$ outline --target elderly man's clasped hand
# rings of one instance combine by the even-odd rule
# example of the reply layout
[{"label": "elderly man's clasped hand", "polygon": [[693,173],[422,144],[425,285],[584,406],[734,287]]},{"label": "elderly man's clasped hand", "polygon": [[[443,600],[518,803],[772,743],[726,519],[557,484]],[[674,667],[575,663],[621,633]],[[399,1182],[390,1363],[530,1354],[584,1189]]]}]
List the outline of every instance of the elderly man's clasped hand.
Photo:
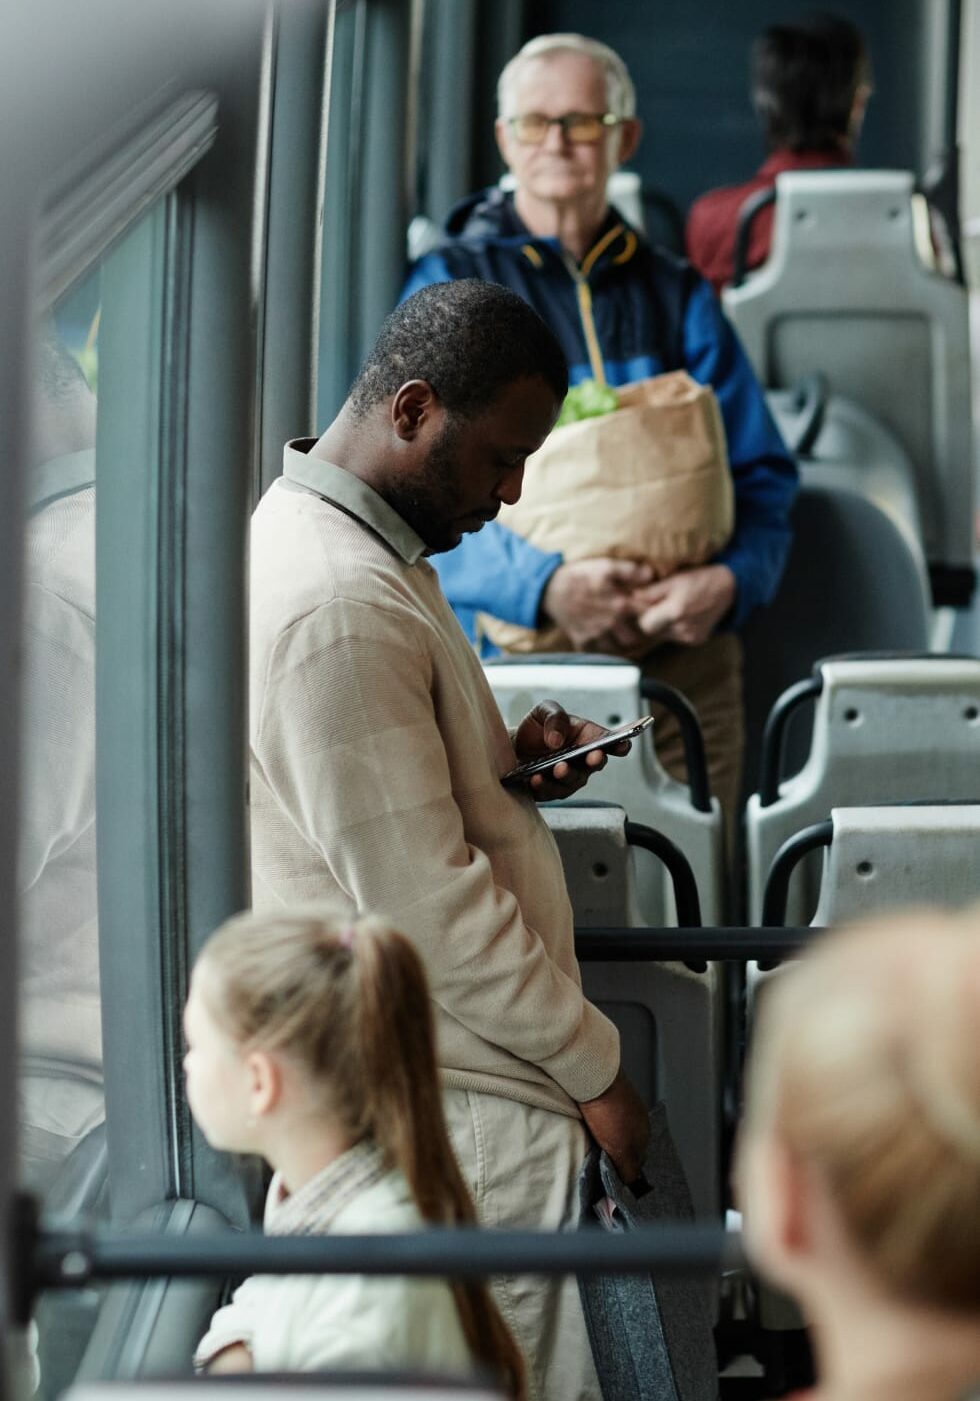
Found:
[{"label": "elderly man's clasped hand", "polygon": [[576,650],[603,652],[638,661],[659,643],[672,642],[694,647],[705,642],[735,603],[736,586],[734,574],[727,565],[711,564],[684,570],[654,582],[649,565],[611,559],[597,558],[561,564],[554,572],[543,594],[543,612],[566,633]]}]

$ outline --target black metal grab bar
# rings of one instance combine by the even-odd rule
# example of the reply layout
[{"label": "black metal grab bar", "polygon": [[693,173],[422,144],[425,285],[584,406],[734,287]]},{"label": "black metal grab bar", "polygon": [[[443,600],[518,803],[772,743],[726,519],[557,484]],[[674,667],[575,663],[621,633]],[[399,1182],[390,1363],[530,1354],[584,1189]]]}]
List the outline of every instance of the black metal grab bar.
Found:
[{"label": "black metal grab bar", "polygon": [[801,378],[792,388],[794,398],[793,409],[801,424],[793,440],[789,445],[792,452],[800,458],[809,458],[821,432],[825,418],[829,395],[829,388],[826,376],[818,371]]},{"label": "black metal grab bar", "polygon": [[627,819],[625,823],[625,835],[628,844],[651,852],[664,864],[671,878],[679,927],[690,929],[701,928],[701,909],[696,879],[687,858],[679,847],[662,833],[647,825],[634,822]]},{"label": "black metal grab bar", "polygon": [[791,714],[806,701],[818,697],[823,689],[823,676],[819,674],[799,681],[785,690],[774,704],[767,718],[763,733],[760,767],[759,804],[764,807],[772,805],[778,798],[786,727]]},{"label": "black metal grab bar", "polygon": [[814,850],[831,845],[834,833],[834,822],[829,819],[801,830],[786,840],[778,850],[771,865],[764,892],[762,916],[766,925],[777,926],[785,916],[788,900],[789,885],[793,871],[805,855]]},{"label": "black metal grab bar", "polygon": [[753,223],[758,215],[763,209],[775,204],[777,191],[772,187],[757,192],[746,199],[738,211],[735,239],[733,247],[733,271],[730,285],[733,289],[741,286],[745,279],[749,240]]},{"label": "black metal grab bar", "polygon": [[257,1232],[219,1234],[189,1238],[147,1233],[129,1235],[103,1228],[66,1232],[40,1226],[35,1233],[33,1259],[35,1288],[76,1288],[88,1281],[162,1277],[181,1278],[237,1276],[252,1272],[277,1275],[302,1273],[437,1276],[477,1278],[500,1273],[574,1274],[696,1273],[701,1274],[735,1267],[743,1262],[740,1238],[713,1224],[683,1222],[641,1227],[627,1233],[610,1233],[597,1229],[574,1232],[516,1232],[473,1228],[435,1228],[399,1234],[300,1236],[267,1236]]},{"label": "black metal grab bar", "polygon": [[704,743],[700,725],[695,709],[684,695],[673,687],[654,678],[645,676],[640,681],[641,695],[646,699],[655,701],[673,714],[679,724],[692,806],[698,811],[711,812],[710,792]]},{"label": "black metal grab bar", "polygon": [[575,930],[575,951],[579,962],[688,962],[693,959],[717,961],[738,961],[791,958],[799,954],[813,938],[823,932],[818,928],[804,927],[721,927],[703,928],[688,932],[674,928],[594,927]]}]

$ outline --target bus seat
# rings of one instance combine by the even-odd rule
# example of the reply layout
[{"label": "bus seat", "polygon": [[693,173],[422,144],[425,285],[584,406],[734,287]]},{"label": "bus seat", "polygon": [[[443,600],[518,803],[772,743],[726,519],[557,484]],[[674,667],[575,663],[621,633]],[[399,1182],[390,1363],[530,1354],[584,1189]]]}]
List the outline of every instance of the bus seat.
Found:
[{"label": "bus seat", "polygon": [[[912,802],[905,805],[833,807],[827,819],[798,831],[781,846],[770,867],[761,916],[766,925],[805,923],[792,909],[792,885],[803,863],[822,850],[819,898],[811,923],[819,928],[914,905],[966,906],[980,897],[980,870],[975,859],[980,830],[980,804],[950,802],[927,805]],[[863,732],[881,760],[883,731],[874,718],[913,738],[917,748],[901,753],[902,765],[909,764],[919,778],[928,773],[931,739],[938,743],[944,723],[961,738],[965,728],[974,736],[971,744],[952,745],[968,773],[976,774],[980,721],[975,701],[980,661],[923,659],[898,662],[909,669],[908,685],[895,688],[888,659],[828,662],[822,669],[828,682],[819,700],[813,751],[822,745],[825,735],[845,734],[837,772],[846,776],[846,749],[852,762],[864,763],[865,747],[851,742]],[[780,1356],[780,1337],[803,1338],[804,1321],[792,1299],[764,1282],[758,1286],[756,1316],[771,1356]],[[747,967],[748,1024],[769,978],[783,975],[753,962]],[[955,772],[953,755],[937,751],[934,758],[947,776]],[[924,693],[916,696],[913,678],[918,670]],[[871,767],[877,781],[885,777],[885,765]],[[866,674],[852,670],[868,667]]]},{"label": "bus seat", "polygon": [[964,906],[980,898],[980,866],[976,858],[980,834],[980,804],[948,804],[834,809],[831,814],[834,830],[814,923],[825,925],[914,904]]},{"label": "bus seat", "polygon": [[980,865],[975,861],[980,832],[980,803],[912,803],[832,809],[829,820],[805,829],[783,845],[771,867],[764,904],[767,922],[784,923],[787,885],[796,862],[809,851],[825,847],[819,900],[812,923],[820,927],[914,905],[966,906],[980,898]]},{"label": "bus seat", "polygon": [[[905,657],[883,656],[832,658],[818,663],[812,679],[785,692],[775,707],[767,730],[758,791],[748,799],[745,821],[750,922],[761,923],[764,885],[777,850],[796,832],[825,819],[834,808],[901,801],[950,799],[968,801],[980,798],[980,658],[914,655]],[[810,754],[802,770],[779,784],[779,741],[794,708],[808,698],[815,701]],[[817,902],[820,874],[812,859],[797,866],[788,894],[787,921],[793,925],[809,922]]]},{"label": "bus seat", "polygon": [[838,170],[778,174],[772,249],[769,261],[741,285],[724,291],[724,304],[764,385],[786,389],[802,376],[818,371],[826,376],[831,392],[854,399],[898,438],[914,464],[916,492],[927,559],[958,595],[942,601],[966,601],[972,588],[974,484],[967,290],[926,270],[915,249],[912,174],[899,171]]},{"label": "bus seat", "polygon": [[617,170],[611,176],[607,185],[607,195],[610,203],[636,228],[642,231],[646,229],[646,222],[643,191],[640,176],[634,172],[623,170]]},{"label": "bus seat", "polygon": [[[810,674],[815,664],[825,657],[848,653],[878,651],[926,653],[929,649],[930,609],[923,563],[890,518],[864,497],[850,490],[803,486],[793,510],[794,537],[783,579],[775,600],[751,618],[743,631],[746,721],[746,775],[758,775],[764,725],[777,698],[791,685]],[[801,768],[810,751],[810,715],[799,712],[789,727],[786,746],[787,774]]]},{"label": "bus seat", "polygon": [[[799,862],[823,848],[823,863],[818,904],[811,923],[818,928],[914,905],[935,904],[960,907],[980,898],[980,867],[975,860],[980,831],[980,805],[951,803],[932,805],[909,804],[875,807],[832,808],[829,818],[797,833],[781,847],[772,864],[763,901],[763,920],[768,927],[787,923],[789,888]],[[764,1283],[758,1290],[757,1316],[774,1356],[779,1354],[779,1337],[802,1337],[803,1320],[793,1300]],[[747,966],[747,1018],[750,1026],[768,980],[783,974],[753,962]]]},{"label": "bus seat", "polygon": [[[681,963],[583,961],[581,968],[585,993],[620,1029],[623,1065],[647,1106],[662,1100],[698,1216],[719,1218],[721,1208],[722,1103],[724,1040],[722,969],[719,964],[699,964],[699,970]],[[633,827],[620,805],[569,802],[543,806],[542,811],[558,843],[578,928],[642,926],[636,890]]]},{"label": "bus seat", "polygon": [[863,494],[888,515],[907,538],[912,549],[921,554],[924,550],[922,526],[915,486],[915,471],[910,457],[896,437],[858,403],[828,392],[824,376],[813,374],[792,389],[768,391],[765,399],[787,444],[797,453],[802,483],[812,486],[850,489]]},{"label": "bus seat", "polygon": [[426,215],[418,214],[410,220],[406,233],[406,249],[408,262],[412,263],[430,253],[444,241],[445,235],[438,223]]},{"label": "bus seat", "polygon": [[[633,742],[633,751],[626,759],[614,759],[588,781],[588,797],[621,805],[634,821],[656,828],[682,849],[695,872],[704,922],[712,926],[723,922],[724,875],[722,818],[717,800],[703,798],[669,776],[657,759],[650,730]],[[487,677],[508,727],[517,725],[540,698],[554,697],[571,712],[615,729],[650,712],[641,694],[642,676],[637,665],[614,658],[576,653],[493,658],[484,663]],[[639,902],[644,924],[659,926],[673,923],[676,913],[660,864],[643,857],[638,864]]]}]

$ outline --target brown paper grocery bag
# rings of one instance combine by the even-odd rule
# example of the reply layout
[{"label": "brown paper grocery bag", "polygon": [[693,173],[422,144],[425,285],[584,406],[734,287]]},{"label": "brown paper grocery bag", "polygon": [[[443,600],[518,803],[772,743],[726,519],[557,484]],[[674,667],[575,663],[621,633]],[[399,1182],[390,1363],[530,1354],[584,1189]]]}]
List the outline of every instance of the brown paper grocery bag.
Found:
[{"label": "brown paper grocery bag", "polygon": [[[520,502],[502,508],[498,520],[545,551],[560,551],[568,561],[601,556],[648,562],[659,579],[681,568],[703,564],[727,542],[733,529],[733,490],[721,415],[712,389],[697,383],[684,371],[675,371],[618,388],[619,410],[555,429],[527,463]],[[525,629],[480,613],[477,627],[505,652],[572,650],[559,628]]]}]

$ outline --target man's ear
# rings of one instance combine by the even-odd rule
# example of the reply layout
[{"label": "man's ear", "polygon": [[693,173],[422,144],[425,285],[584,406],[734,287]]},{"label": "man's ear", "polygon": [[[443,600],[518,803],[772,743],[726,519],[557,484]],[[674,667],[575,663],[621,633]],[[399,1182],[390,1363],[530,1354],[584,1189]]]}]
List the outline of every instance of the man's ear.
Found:
[{"label": "man's ear", "polygon": [[248,1077],[248,1094],[250,1115],[257,1120],[273,1111],[281,1101],[283,1078],[282,1069],[275,1056],[260,1050],[255,1050],[246,1055],[245,1066]]},{"label": "man's ear", "polygon": [[643,133],[643,125],[641,120],[637,118],[629,118],[622,122],[619,129],[619,150],[617,156],[618,164],[622,165],[628,161],[636,151]]},{"label": "man's ear", "polygon": [[424,427],[430,424],[442,411],[440,402],[434,389],[427,381],[416,379],[404,383],[396,393],[391,404],[391,420],[393,431],[398,438],[407,442],[414,441]]}]

